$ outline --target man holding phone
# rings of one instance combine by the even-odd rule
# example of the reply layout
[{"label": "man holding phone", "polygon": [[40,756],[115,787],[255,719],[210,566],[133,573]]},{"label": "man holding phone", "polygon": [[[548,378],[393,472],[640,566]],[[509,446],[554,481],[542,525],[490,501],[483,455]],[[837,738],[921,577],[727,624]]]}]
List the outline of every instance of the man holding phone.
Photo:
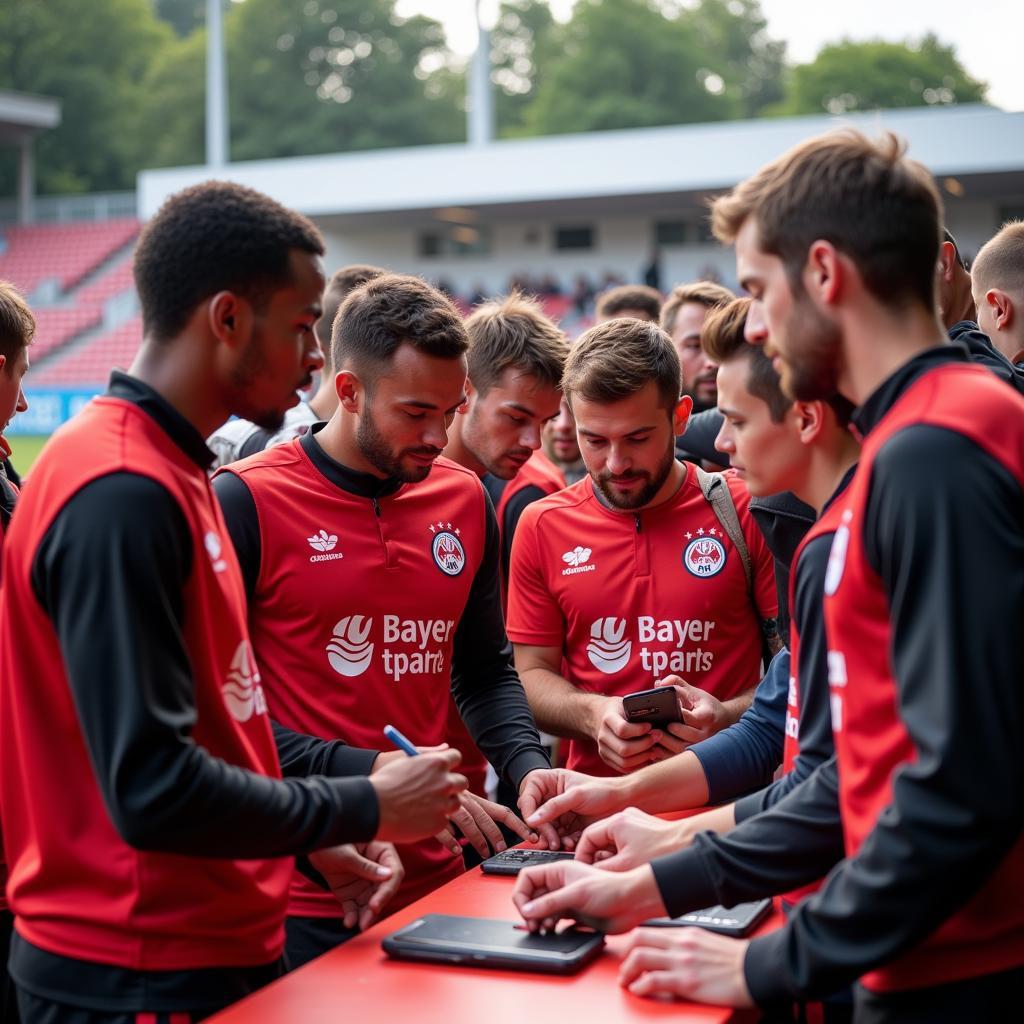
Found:
[{"label": "man holding phone", "polygon": [[[541,729],[572,739],[568,766],[593,775],[624,773],[684,751],[687,746],[735,721],[748,705],[759,674],[763,620],[773,620],[777,607],[771,555],[748,513],[746,487],[734,476],[725,477],[752,566],[749,586],[740,552],[702,491],[695,469],[674,459],[674,438],[684,429],[692,399],[680,396],[680,361],[668,337],[656,325],[623,318],[597,326],[580,337],[571,349],[562,385],[574,415],[589,478],[529,506],[522,516],[512,551],[508,622],[519,672]],[[661,682],[675,685],[684,721],[661,728],[626,719],[622,697]]]}]

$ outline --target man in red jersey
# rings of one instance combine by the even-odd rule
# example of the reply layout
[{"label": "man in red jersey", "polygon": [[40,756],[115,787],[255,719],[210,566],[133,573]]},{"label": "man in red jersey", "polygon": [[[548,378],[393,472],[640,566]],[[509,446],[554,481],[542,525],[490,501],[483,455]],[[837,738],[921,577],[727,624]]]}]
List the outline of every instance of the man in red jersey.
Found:
[{"label": "man in red jersey", "polygon": [[507,580],[509,554],[517,520],[526,504],[566,486],[563,477],[540,450],[543,426],[557,416],[561,395],[561,376],[569,346],[565,336],[534,301],[515,292],[504,299],[479,306],[464,323],[469,338],[467,402],[454,419],[444,455],[481,476],[495,505],[502,542],[502,573]]},{"label": "man in red jersey", "polygon": [[[272,716],[289,727],[361,746],[373,745],[385,724],[392,723],[416,743],[428,746],[444,742],[450,693],[473,739],[517,792],[527,773],[548,767],[505,637],[499,592],[498,533],[493,510],[478,476],[441,456],[453,417],[465,401],[467,331],[448,299],[417,278],[386,274],[351,293],[336,318],[332,340],[339,408],[329,421],[295,440],[224,468],[214,480],[247,586],[250,628]],[[351,935],[331,897],[297,874],[290,890],[287,951],[293,966],[320,954]],[[463,871],[461,847],[432,839],[401,849],[406,875],[396,906],[413,901]],[[485,829],[493,827],[473,797],[467,808]]]},{"label": "man in red jersey", "polygon": [[[788,822],[764,853],[791,870],[785,888],[811,881],[829,864],[828,849],[842,836],[846,854],[816,895],[798,905],[781,931],[749,942],[691,933],[663,951],[642,942],[623,964],[622,983],[644,994],[670,993],[736,1006],[821,995],[857,979],[855,1020],[863,1022],[996,1020],[1018,999],[1024,979],[1024,849],[1021,838],[1024,783],[1019,752],[1024,739],[1024,653],[1007,625],[1024,612],[1024,401],[945,339],[935,301],[935,272],[941,229],[941,201],[932,180],[892,135],[877,143],[849,131],[809,141],[770,164],[714,205],[715,234],[736,244],[738,275],[759,313],[748,320],[748,340],[769,342],[789,393],[802,401],[838,392],[859,407],[853,420],[864,441],[857,473],[836,504],[839,520],[825,577],[824,607],[836,761],[823,765],[775,809]],[[615,900],[628,895],[631,910],[616,916],[613,931],[629,927],[653,905],[674,914],[685,911],[689,850],[622,876]],[[534,876],[524,881],[523,912],[532,919],[580,914],[579,892],[563,902],[563,878]],[[803,829],[813,809],[835,807],[834,828]],[[585,915],[597,920],[606,912],[591,904]]]},{"label": "man in red jersey", "polygon": [[750,585],[738,550],[700,488],[695,471],[673,458],[674,437],[682,430],[691,405],[688,395],[680,399],[679,359],[668,338],[656,325],[622,318],[588,330],[571,348],[562,383],[573,410],[590,478],[526,508],[514,541],[507,627],[535,717],[543,730],[571,739],[569,767],[591,774],[624,773],[681,751],[701,735],[690,725],[670,725],[666,731],[626,720],[621,696],[681,678],[718,697],[716,719],[706,724],[705,735],[735,721],[747,706],[760,673],[762,621],[775,618],[776,600],[771,556],[747,512],[747,492],[735,475],[726,480],[752,562]]},{"label": "man in red jersey", "polygon": [[[467,355],[467,403],[454,419],[444,455],[479,475],[494,504],[501,544],[502,607],[506,604],[509,559],[514,530],[526,505],[565,486],[564,478],[540,449],[543,426],[556,415],[561,396],[561,376],[568,348],[567,338],[534,301],[514,292],[509,297],[479,306],[465,322],[469,343]],[[448,742],[463,754],[461,769],[469,780],[471,792],[483,795],[486,789],[487,763],[470,739],[454,702],[450,703]],[[516,795],[512,790],[502,792],[502,801],[514,807]]]},{"label": "man in red jersey", "polygon": [[[243,583],[206,470],[213,456],[202,440],[232,412],[273,427],[295,401],[295,390],[321,362],[312,327],[320,313],[322,241],[312,224],[258,193],[230,184],[208,182],[171,197],[144,230],[135,255],[135,277],[143,312],[144,340],[130,374],[114,373],[109,390],[54,436],[36,463],[5,538],[0,613],[0,796],[15,931],[9,965],[25,1021],[113,1024],[166,1014],[183,1021],[207,1015],[280,975],[284,912],[293,857],[348,841],[405,840],[433,833],[455,807],[464,779],[451,773],[455,752],[385,766],[372,779],[324,777],[367,773],[374,756],[272,726],[248,636]],[[329,849],[315,863],[332,877],[338,861]]]},{"label": "man in red jersey", "polygon": [[[28,409],[23,388],[23,380],[29,366],[28,348],[32,341],[36,326],[33,314],[16,288],[7,282],[0,280],[0,545],[1,547],[18,498],[18,487],[7,476],[4,467],[12,451],[3,433],[15,415]],[[5,895],[7,873],[0,849],[0,966],[0,1019],[14,1023],[18,1020],[16,994],[7,970],[7,963],[14,920]]]}]

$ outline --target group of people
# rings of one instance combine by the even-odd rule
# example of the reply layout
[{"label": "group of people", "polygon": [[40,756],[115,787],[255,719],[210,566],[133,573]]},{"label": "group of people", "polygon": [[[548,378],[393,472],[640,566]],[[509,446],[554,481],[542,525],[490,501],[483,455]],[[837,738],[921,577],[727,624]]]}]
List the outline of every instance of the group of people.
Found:
[{"label": "group of people", "polygon": [[[620,975],[630,992],[866,1022],[993,1019],[1024,985],[1023,658],[1011,628],[1024,603],[1024,224],[1005,225],[967,269],[943,220],[935,183],[896,141],[838,132],[798,146],[713,203],[713,232],[735,250],[742,298],[713,283],[615,289],[599,302],[597,323],[573,342],[523,293],[480,304],[467,319],[422,279],[357,265],[324,279],[322,238],[307,219],[237,184],[205,183],[172,196],[144,229],[134,260],[145,335],[134,365],[48,442],[23,490],[0,476],[0,815],[6,871],[7,1014],[43,1024],[198,1020],[328,950],[506,846],[526,839],[576,857],[522,872],[512,898],[530,930],[549,930],[565,917],[613,933],[710,905],[781,895],[786,926],[750,941],[681,928],[635,930]],[[24,407],[33,315],[14,288],[0,284],[0,424]],[[672,688],[679,720],[662,726],[629,720],[622,698],[657,685]],[[419,757],[385,748],[388,723],[417,744]],[[709,807],[680,821],[658,815]]]}]

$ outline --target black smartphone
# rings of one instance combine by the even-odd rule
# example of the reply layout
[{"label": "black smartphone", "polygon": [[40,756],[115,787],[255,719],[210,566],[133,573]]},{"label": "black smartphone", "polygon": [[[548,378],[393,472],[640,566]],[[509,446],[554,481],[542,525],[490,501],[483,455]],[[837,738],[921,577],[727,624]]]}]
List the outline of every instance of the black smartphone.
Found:
[{"label": "black smartphone", "polygon": [[637,692],[626,695],[622,698],[625,715],[630,722],[649,723],[654,727],[663,728],[671,723],[681,722],[682,718],[675,689],[671,685]]},{"label": "black smartphone", "polygon": [[511,969],[553,974],[572,974],[598,956],[604,944],[604,934],[570,928],[563,931],[542,934],[528,932],[521,923],[435,914],[427,914],[382,940],[383,950],[392,958],[463,966]]},{"label": "black smartphone", "polygon": [[758,901],[738,904],[728,909],[720,905],[692,912],[676,918],[657,918],[643,922],[644,926],[663,927],[696,926],[711,931],[737,938],[749,935],[770,913],[772,906],[772,899],[763,899]]},{"label": "black smartphone", "polygon": [[534,849],[525,849],[515,848],[503,851],[483,861],[480,866],[483,873],[492,875],[511,876],[517,875],[522,869],[561,860],[574,860],[574,853],[568,852]]}]

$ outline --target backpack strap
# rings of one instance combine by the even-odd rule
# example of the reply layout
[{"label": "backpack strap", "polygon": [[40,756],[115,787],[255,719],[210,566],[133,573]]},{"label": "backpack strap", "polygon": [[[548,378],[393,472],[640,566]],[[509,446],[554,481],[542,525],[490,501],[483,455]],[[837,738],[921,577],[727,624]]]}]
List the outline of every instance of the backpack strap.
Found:
[{"label": "backpack strap", "polygon": [[777,618],[766,619],[761,618],[755,597],[753,564],[731,492],[721,473],[708,473],[695,463],[694,468],[701,492],[710,505],[723,529],[737,551],[743,567],[750,604],[759,618],[766,656],[766,664],[783,646],[779,634]]}]

